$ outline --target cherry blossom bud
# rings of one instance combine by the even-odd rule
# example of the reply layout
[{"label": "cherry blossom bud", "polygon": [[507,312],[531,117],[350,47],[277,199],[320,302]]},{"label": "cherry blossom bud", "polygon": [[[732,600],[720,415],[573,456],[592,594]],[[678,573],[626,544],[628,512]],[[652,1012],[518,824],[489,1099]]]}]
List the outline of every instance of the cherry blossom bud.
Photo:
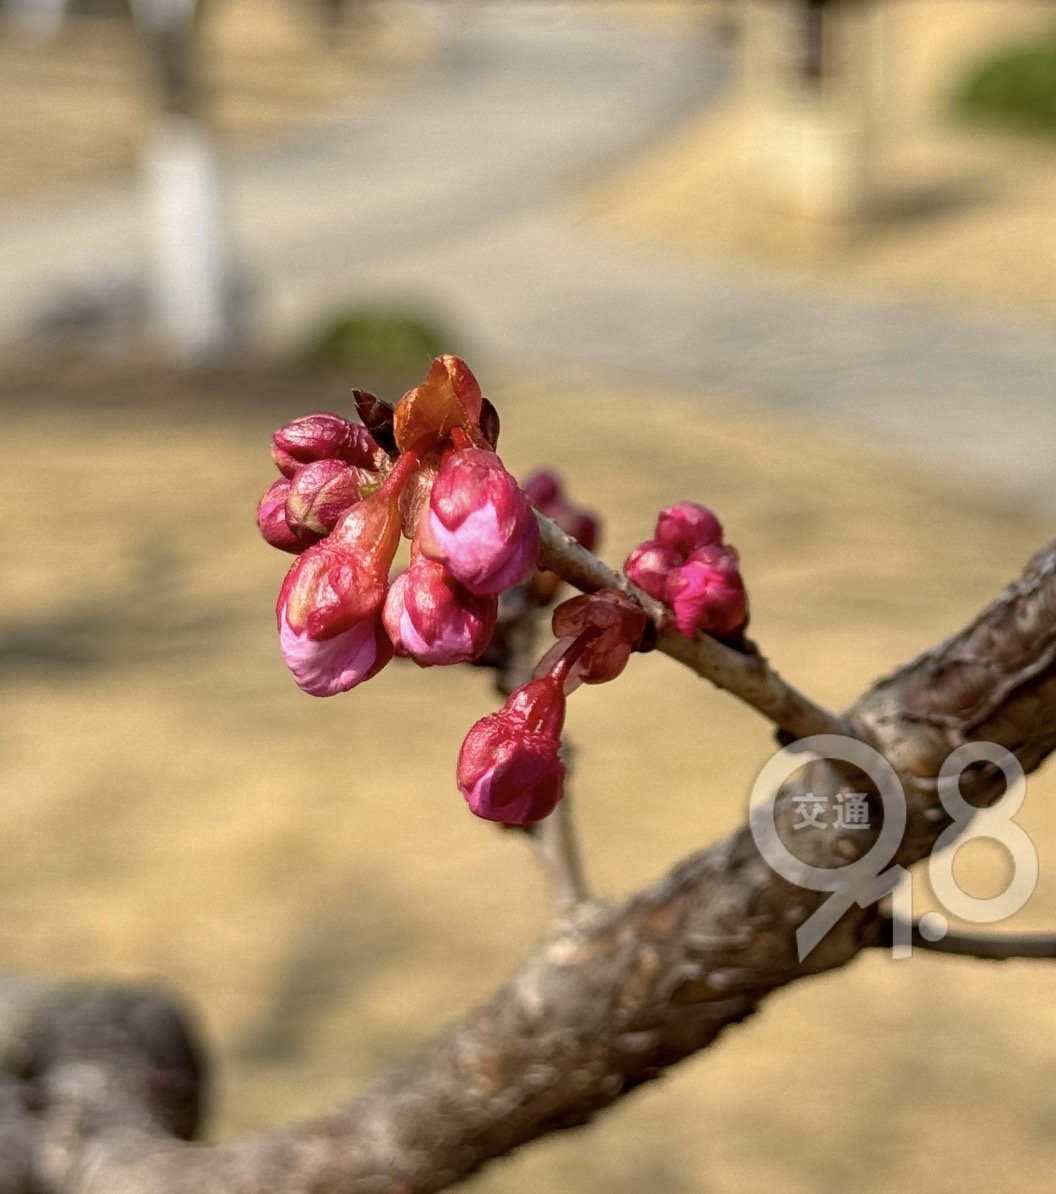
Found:
[{"label": "cherry blossom bud", "polygon": [[371,677],[391,658],[392,648],[381,625],[380,612],[386,594],[388,573],[399,539],[399,517],[395,501],[376,494],[357,503],[343,516],[329,537],[305,551],[293,564],[280,591],[276,612],[283,655],[298,684],[312,695],[327,695],[346,690]]},{"label": "cherry blossom bud", "polygon": [[711,545],[721,545],[723,538],[723,529],[717,517],[708,509],[696,503],[685,501],[661,510],[657,520],[655,537],[657,541],[687,557],[698,548]]},{"label": "cherry blossom bud", "polygon": [[300,553],[317,541],[321,536],[307,531],[299,532],[290,527],[286,519],[285,509],[290,487],[289,478],[279,477],[269,486],[257,507],[257,524],[265,541],[278,549],[293,553]]},{"label": "cherry blossom bud", "polygon": [[318,536],[328,534],[347,510],[364,496],[364,490],[378,482],[377,475],[364,469],[348,465],[337,459],[325,459],[312,462],[300,467],[288,483],[289,490],[285,508],[286,521],[295,532],[302,533],[306,531]]},{"label": "cherry blossom bud", "polygon": [[499,711],[480,720],[471,728],[460,750],[457,767],[457,782],[472,811],[479,817],[509,825],[527,826],[536,823],[553,811],[563,794],[565,768],[559,756],[561,730],[565,712],[565,698],[560,681],[551,676],[533,680],[513,692]]},{"label": "cherry blossom bud", "polygon": [[684,563],[684,556],[674,549],[655,540],[650,540],[641,544],[630,553],[624,563],[624,572],[630,580],[645,592],[659,601],[666,601],[668,581],[673,572]]},{"label": "cherry blossom bud", "polygon": [[367,429],[333,413],[318,413],[299,418],[274,433],[272,443],[272,457],[283,476],[291,477],[303,465],[320,459],[335,459],[363,468],[370,468],[375,465],[379,448]]},{"label": "cherry blossom bud", "polygon": [[748,621],[747,597],[739,570],[736,553],[730,548],[710,546],[696,550],[685,565],[673,572],[668,584],[668,602],[673,610],[677,627],[687,638],[699,629],[719,637],[734,637],[744,630]]},{"label": "cherry blossom bud", "polygon": [[588,550],[595,550],[599,537],[599,524],[597,518],[589,511],[568,500],[558,477],[549,470],[538,470],[523,483],[522,489],[532,505]]},{"label": "cherry blossom bud", "polygon": [[485,651],[495,630],[499,598],[475,596],[458,583],[443,565],[419,556],[390,586],[384,606],[384,626],[399,655],[408,655],[423,666],[452,664],[473,661]]},{"label": "cherry blossom bud", "polygon": [[447,455],[433,485],[428,506],[418,527],[418,545],[423,555],[444,564],[463,585],[478,596],[494,596],[527,580],[535,569],[539,548],[539,531],[529,502],[496,454],[483,449],[467,448]]},{"label": "cherry blossom bud", "polygon": [[429,436],[437,443],[448,437],[455,428],[480,435],[480,427],[483,399],[478,382],[464,361],[452,355],[443,355],[434,360],[426,377],[420,385],[407,392],[396,406],[394,414],[394,437],[401,451],[407,451]]},{"label": "cherry blossom bud", "polygon": [[304,632],[298,632],[280,617],[280,644],[283,656],[299,687],[310,695],[324,697],[347,691],[377,674],[392,658],[393,648],[382,626],[380,618],[375,614],[355,623],[347,629],[325,639],[313,639]]}]

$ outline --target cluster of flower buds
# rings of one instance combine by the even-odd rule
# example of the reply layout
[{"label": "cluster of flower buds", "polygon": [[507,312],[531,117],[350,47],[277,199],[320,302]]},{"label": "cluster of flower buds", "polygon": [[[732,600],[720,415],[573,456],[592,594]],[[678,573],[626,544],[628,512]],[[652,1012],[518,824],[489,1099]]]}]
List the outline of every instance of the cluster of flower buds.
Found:
[{"label": "cluster of flower buds", "polygon": [[683,502],[660,511],[654,538],[639,545],[628,556],[624,566],[625,574],[644,591],[671,608],[678,631],[688,637],[700,630],[722,639],[738,639],[748,624],[747,596],[739,568],[738,556],[734,548],[723,541],[723,528],[712,511],[695,503]]},{"label": "cluster of flower buds", "polygon": [[[299,686],[311,695],[326,696],[347,690],[372,677],[396,654],[408,656],[423,666],[464,662],[477,658],[487,646],[496,625],[498,595],[534,575],[540,536],[530,502],[496,454],[498,418],[466,364],[454,356],[436,358],[425,379],[393,408],[362,392],[354,393],[362,425],[329,413],[300,418],[274,434],[271,453],[281,475],[267,490],[258,507],[258,526],[270,545],[297,554],[278,596],[277,617],[282,653]],[[412,541],[410,567],[390,583],[390,571],[402,536]]]},{"label": "cluster of flower buds", "polygon": [[565,716],[567,695],[582,683],[595,684],[615,679],[624,669],[631,653],[647,629],[648,618],[636,601],[615,590],[566,600],[553,611],[553,627],[557,642],[539,663],[531,680],[513,691],[500,710],[478,721],[471,729],[462,746],[457,765],[457,782],[472,811],[482,818],[513,826],[529,826],[549,816],[563,795],[565,769],[560,757],[560,736]]}]

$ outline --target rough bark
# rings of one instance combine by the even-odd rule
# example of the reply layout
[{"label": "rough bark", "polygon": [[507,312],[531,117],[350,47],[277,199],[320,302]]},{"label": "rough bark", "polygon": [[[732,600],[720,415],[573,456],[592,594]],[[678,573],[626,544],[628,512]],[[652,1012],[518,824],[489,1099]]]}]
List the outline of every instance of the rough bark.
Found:
[{"label": "rough bark", "polygon": [[[710,1045],[724,1028],[749,1016],[768,993],[797,979],[850,962],[860,950],[890,939],[890,922],[876,905],[851,909],[803,963],[798,960],[795,932],[827,896],[800,889],[773,874],[747,828],[684,861],[666,876],[618,906],[581,902],[530,955],[511,982],[398,1070],[331,1114],[226,1148],[196,1146],[181,1141],[194,1127],[199,1065],[175,1012],[152,995],[58,991],[11,982],[0,992],[0,1194],[179,1194],[206,1189],[222,1194],[354,1194],[441,1190],[518,1146],[558,1129],[580,1124],[674,1063]],[[963,631],[875,686],[846,715],[853,732],[877,747],[894,766],[905,788],[909,821],[896,860],[907,866],[926,857],[949,820],[937,799],[936,776],[950,750],[970,740],[988,740],[1009,749],[1030,772],[1056,747],[1056,548],[1055,543],[1038,554],[1021,577]],[[846,832],[817,835],[813,863],[833,866],[863,855],[870,835]],[[818,772],[819,765],[782,789],[778,816],[790,816],[792,796],[829,779],[848,787],[857,776]],[[961,791],[983,806],[999,798],[1004,786],[990,769],[969,774]]]}]

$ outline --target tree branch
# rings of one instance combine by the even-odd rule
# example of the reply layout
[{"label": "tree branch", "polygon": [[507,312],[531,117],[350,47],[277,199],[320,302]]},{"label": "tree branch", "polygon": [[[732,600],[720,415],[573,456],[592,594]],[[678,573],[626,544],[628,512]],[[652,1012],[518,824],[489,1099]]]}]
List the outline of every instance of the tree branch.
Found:
[{"label": "tree branch", "polygon": [[873,945],[888,949],[897,939],[910,944],[913,948],[982,960],[1000,961],[1018,959],[1056,960],[1056,933],[1011,934],[1001,935],[977,933],[948,932],[937,938],[921,931],[921,921],[907,922],[894,917],[882,917],[882,930]]},{"label": "tree branch", "polygon": [[[29,1056],[39,1095],[30,1137],[33,1162],[45,1188],[70,1194],[187,1194],[204,1189],[220,1194],[372,1194],[442,1190],[518,1146],[560,1128],[582,1123],[667,1067],[709,1045],[728,1026],[749,1016],[768,993],[807,975],[846,964],[864,948],[881,945],[891,924],[874,905],[852,907],[803,962],[797,956],[796,931],[830,895],[793,886],[770,870],[746,826],[725,841],[689,858],[665,877],[614,908],[585,902],[532,953],[510,984],[358,1098],[327,1115],[227,1148],[195,1148],[174,1138],[172,1116],[143,1092],[156,1089],[142,1077],[159,1068],[156,1054],[134,1033],[119,1034],[116,1060],[88,1034],[61,1035],[61,1020],[51,1020],[62,1047],[47,1049],[48,1033],[38,1034]],[[949,821],[937,797],[937,775],[951,748],[984,737],[1010,750],[1029,772],[1056,748],[1056,547],[1055,543],[1033,559],[1024,574],[962,632],[874,687],[847,714],[855,733],[876,746],[894,765],[905,787],[908,825],[895,859],[906,866],[926,856]],[[835,867],[864,856],[872,835],[834,829],[811,838],[805,862]],[[991,770],[966,775],[964,796],[982,807],[1000,797],[1004,787]],[[788,823],[796,796],[812,788],[809,768],[783,786],[776,813]]]},{"label": "tree branch", "polygon": [[786,682],[771,666],[752,641],[745,639],[744,650],[737,650],[702,632],[689,639],[670,626],[670,615],[663,605],[630,583],[622,574],[614,571],[539,512],[535,512],[541,531],[540,567],[555,572],[573,586],[587,593],[610,587],[631,594],[646,610],[658,634],[657,649],[722,689],[734,695],[766,717],[787,737],[796,739],[818,734],[851,734],[850,724],[819,706]]}]

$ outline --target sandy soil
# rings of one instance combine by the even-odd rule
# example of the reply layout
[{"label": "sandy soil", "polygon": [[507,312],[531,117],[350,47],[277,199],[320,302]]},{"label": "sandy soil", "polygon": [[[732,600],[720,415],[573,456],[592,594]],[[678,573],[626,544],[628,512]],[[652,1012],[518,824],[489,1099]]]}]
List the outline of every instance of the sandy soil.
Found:
[{"label": "sandy soil", "polygon": [[[544,926],[546,895],[524,846],[468,815],[451,776],[464,729],[494,703],[482,673],[392,666],[364,690],[323,702],[294,688],[279,659],[270,611],[286,560],[256,539],[251,509],[272,474],[265,450],[271,428],[306,409],[343,408],[348,379],[262,369],[183,379],[157,367],[67,362],[10,372],[0,380],[8,461],[24,462],[0,494],[0,516],[10,531],[0,583],[3,731],[0,741],[0,955],[6,968],[33,973],[161,978],[192,998],[219,1058],[216,1132],[221,1138],[323,1108],[360,1086],[498,983]],[[1013,963],[999,968],[920,956],[897,964],[880,955],[775,997],[757,1019],[591,1129],[537,1146],[479,1179],[478,1190],[646,1191],[1047,1189],[1056,1147],[1051,982],[1042,968]],[[821,427],[778,422],[738,394],[541,393],[490,386],[503,414],[505,456],[516,471],[550,460],[565,472],[577,497],[606,511],[606,556],[618,562],[662,503],[689,495],[714,504],[743,555],[757,636],[779,667],[818,699],[840,707],[877,676],[953,630],[1015,573],[1046,532],[1011,510],[983,506]],[[740,822],[753,776],[772,748],[764,723],[662,658],[640,658],[617,684],[575,695],[567,728],[581,750],[576,788],[591,875],[601,893],[620,895]],[[1052,772],[1033,781],[1021,820],[1041,852],[1041,883],[1014,925],[1037,928],[1056,922],[1056,807]],[[995,847],[966,847],[957,873],[976,895],[997,890],[1005,867]]]},{"label": "sandy soil", "polygon": [[873,218],[864,224],[835,226],[782,218],[744,201],[740,162],[748,111],[739,97],[690,121],[671,138],[594,189],[585,200],[585,208],[619,236],[649,239],[710,261],[740,260],[794,274],[811,284],[850,293],[941,299],[955,304],[1051,317],[1056,315],[1056,156],[1051,141],[967,130],[950,121],[948,93],[967,65],[992,46],[1021,40],[1053,25],[1052,5],[1039,0],[891,0],[886,13],[887,85],[874,167]]}]

